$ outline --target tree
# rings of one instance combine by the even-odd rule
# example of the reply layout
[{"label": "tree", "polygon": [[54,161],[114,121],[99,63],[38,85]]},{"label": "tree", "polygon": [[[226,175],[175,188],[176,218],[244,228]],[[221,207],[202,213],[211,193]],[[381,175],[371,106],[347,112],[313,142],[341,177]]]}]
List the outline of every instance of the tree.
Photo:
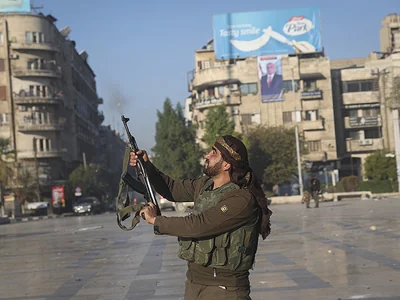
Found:
[{"label": "tree", "polygon": [[237,135],[234,131],[235,125],[234,121],[230,119],[229,115],[226,111],[225,105],[220,105],[222,106],[217,106],[210,108],[207,114],[205,122],[205,133],[203,137],[203,140],[210,148],[215,142],[216,137],[226,135],[232,135],[236,136]]},{"label": "tree", "polygon": [[83,196],[95,196],[100,199],[107,194],[111,194],[116,195],[118,187],[119,178],[108,171],[104,166],[96,164],[89,164],[85,169],[83,165],[81,165],[74,169],[69,176],[69,178],[66,187],[66,197],[70,199],[74,199],[74,194],[76,187],[81,188]]},{"label": "tree", "polygon": [[293,177],[297,175],[297,166],[296,145],[294,128],[276,127],[264,127],[260,126],[249,131],[246,135],[248,146],[250,164],[256,174],[266,185],[270,187],[275,184],[282,184],[291,181]]},{"label": "tree", "polygon": [[395,181],[397,180],[396,167],[396,159],[391,155],[387,156],[390,152],[387,150],[378,150],[367,157],[364,164],[365,171],[366,177],[370,180],[390,180]]},{"label": "tree", "polygon": [[152,149],[154,156],[152,160],[156,167],[173,178],[177,179],[192,178],[200,176],[202,168],[200,164],[200,160],[203,154],[199,146],[196,142],[195,128],[192,126],[186,126],[181,105],[178,103],[175,109],[172,106],[171,101],[167,98],[164,103],[163,108],[163,112],[157,111],[158,119],[156,126],[156,131],[155,138],[156,144]]},{"label": "tree", "polygon": [[8,161],[11,156],[13,156],[13,153],[9,151],[10,141],[8,138],[0,138],[0,180],[3,184],[3,187],[7,185],[9,180],[12,175],[12,167]]}]

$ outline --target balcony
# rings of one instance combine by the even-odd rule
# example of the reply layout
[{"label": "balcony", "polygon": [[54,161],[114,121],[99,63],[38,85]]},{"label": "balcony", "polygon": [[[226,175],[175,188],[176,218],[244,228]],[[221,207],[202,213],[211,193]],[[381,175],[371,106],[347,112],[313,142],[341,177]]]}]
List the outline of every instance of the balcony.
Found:
[{"label": "balcony", "polygon": [[64,128],[65,127],[61,124],[54,123],[52,124],[28,124],[18,125],[18,130],[22,132],[33,131],[62,131]]},{"label": "balcony", "polygon": [[225,97],[217,98],[212,97],[208,98],[200,99],[196,99],[195,102],[194,106],[195,108],[200,110],[224,104],[228,106],[231,105],[237,105],[241,104],[241,97],[239,92],[236,92],[226,96]]},{"label": "balcony", "polygon": [[347,152],[351,153],[358,152],[370,152],[383,149],[383,139],[381,138],[375,138],[377,139],[372,139],[354,140],[350,140],[346,141]]},{"label": "balcony", "polygon": [[239,75],[238,68],[235,68],[236,65],[220,65],[222,66],[208,68],[204,69],[199,69],[194,72],[194,76],[191,82],[189,89],[204,89],[205,86],[212,85],[216,86],[219,85],[232,83],[236,83],[239,81],[234,79]]},{"label": "balcony", "polygon": [[378,116],[372,117],[346,117],[344,118],[345,124],[345,128],[347,129],[362,128],[373,127],[377,127],[382,126],[382,122],[381,117],[379,114]]},{"label": "balcony", "polygon": [[310,90],[308,91],[302,91],[301,94],[301,99],[304,100],[318,100],[322,99],[322,91],[320,90]]},{"label": "balcony", "polygon": [[343,105],[347,108],[353,108],[351,107],[347,107],[345,106],[351,105],[370,104],[379,102],[379,92],[375,91],[371,91],[369,92],[361,92],[347,93],[343,93]]},{"label": "balcony", "polygon": [[24,94],[16,95],[14,96],[14,100],[17,105],[36,104],[53,104],[57,105],[61,104],[64,100],[60,97],[56,96],[37,96],[32,94],[26,93]]},{"label": "balcony", "polygon": [[53,43],[48,42],[44,43],[11,43],[11,48],[14,50],[32,50],[45,51],[56,52],[60,52],[60,49]]},{"label": "balcony", "polygon": [[57,78],[61,78],[61,69],[57,68],[53,69],[17,69],[13,70],[13,76],[18,77],[16,78],[29,77],[38,77]]},{"label": "balcony", "polygon": [[304,131],[308,131],[323,130],[325,129],[323,120],[321,118],[320,120],[306,121],[302,121],[300,124],[300,128]]},{"label": "balcony", "polygon": [[320,151],[318,152],[311,152],[307,153],[309,154],[303,155],[302,160],[305,161],[311,161],[309,162],[316,161],[321,161],[326,160],[326,152]]},{"label": "balcony", "polygon": [[[53,158],[62,157],[65,152],[61,151],[53,150],[55,151],[38,151],[37,154],[37,158]],[[21,152],[18,152],[18,158],[21,159],[34,159],[35,157],[35,152],[33,151],[25,151]]]}]

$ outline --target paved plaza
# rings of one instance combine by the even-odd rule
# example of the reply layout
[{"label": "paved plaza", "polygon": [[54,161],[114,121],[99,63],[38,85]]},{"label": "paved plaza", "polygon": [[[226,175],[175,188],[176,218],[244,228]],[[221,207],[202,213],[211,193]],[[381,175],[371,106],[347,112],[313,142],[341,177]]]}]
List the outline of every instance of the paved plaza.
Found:
[{"label": "paved plaza", "polygon": [[[42,299],[104,300],[109,299],[183,299],[186,266],[184,261],[177,258],[177,238],[153,235],[151,226],[142,222],[133,231],[125,232],[118,227],[114,213],[94,216],[72,217],[24,222],[0,226],[0,298],[9,300]],[[252,300],[271,299],[343,299],[400,299],[400,198],[377,200],[329,202],[322,203],[319,209],[306,209],[299,204],[270,206],[274,213],[272,217],[273,230],[271,236],[260,243],[255,269],[251,272]],[[175,215],[175,212],[165,212],[166,215]]]}]

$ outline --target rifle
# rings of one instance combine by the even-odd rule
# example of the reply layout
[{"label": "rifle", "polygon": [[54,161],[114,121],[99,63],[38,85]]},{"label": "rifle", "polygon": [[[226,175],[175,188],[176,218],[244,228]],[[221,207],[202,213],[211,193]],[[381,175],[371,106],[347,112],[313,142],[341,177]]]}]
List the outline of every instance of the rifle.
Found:
[{"label": "rifle", "polygon": [[[148,203],[152,202],[156,207],[158,215],[161,215],[159,206],[154,192],[149,180],[144,164],[143,158],[139,156],[137,164],[135,167],[137,175],[140,181],[136,180],[128,171],[128,167],[130,156],[130,152],[135,152],[139,151],[139,148],[134,137],[131,134],[127,124],[130,119],[126,118],[122,114],[121,118],[128,138],[128,143],[125,152],[123,166],[123,170],[120,181],[118,195],[116,199],[116,206],[117,222],[120,228],[126,231],[131,230],[139,223],[140,219],[139,212],[147,205],[141,204],[130,204],[128,192],[129,187],[139,193],[144,195],[144,197]],[[132,225],[129,229],[120,223],[123,221],[130,217],[131,213],[136,213],[132,221]],[[122,195],[122,191],[125,186],[126,188],[126,199],[123,204],[124,208],[120,210],[118,204]],[[145,219],[144,214],[142,214],[142,218]]]}]

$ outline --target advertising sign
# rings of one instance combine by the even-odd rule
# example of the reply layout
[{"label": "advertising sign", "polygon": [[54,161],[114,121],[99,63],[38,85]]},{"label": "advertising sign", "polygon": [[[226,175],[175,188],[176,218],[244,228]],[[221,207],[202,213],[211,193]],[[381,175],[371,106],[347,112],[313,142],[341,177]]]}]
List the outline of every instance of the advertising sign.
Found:
[{"label": "advertising sign", "polygon": [[65,199],[64,190],[64,186],[53,186],[52,189],[52,203],[53,207],[65,207]]},{"label": "advertising sign", "polygon": [[262,56],[258,58],[258,69],[260,85],[261,95],[261,101],[264,103],[269,102],[284,101],[283,90],[282,67],[281,60],[281,56]]},{"label": "advertising sign", "polygon": [[0,13],[3,12],[30,12],[30,0],[0,0]]},{"label": "advertising sign", "polygon": [[226,59],[275,54],[308,53],[322,51],[320,28],[319,8],[311,7],[313,8],[303,8],[273,11],[251,12],[226,14],[214,15],[213,20],[214,50],[217,59]]}]

